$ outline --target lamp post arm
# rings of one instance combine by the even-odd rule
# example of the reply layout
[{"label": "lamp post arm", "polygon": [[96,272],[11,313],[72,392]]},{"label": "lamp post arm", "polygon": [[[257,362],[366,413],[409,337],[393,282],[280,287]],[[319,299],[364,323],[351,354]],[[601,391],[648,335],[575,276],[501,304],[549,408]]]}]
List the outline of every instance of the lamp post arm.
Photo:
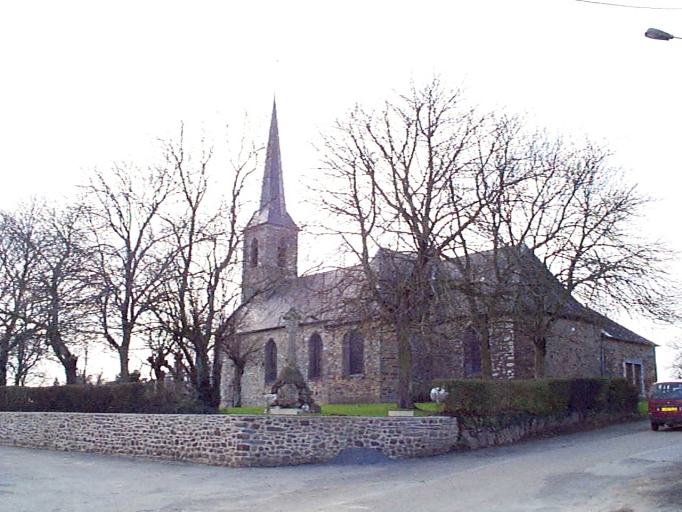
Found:
[{"label": "lamp post arm", "polygon": [[664,40],[666,41],[672,39],[682,39],[682,37],[678,37],[661,30],[654,28],[650,28],[644,33],[645,37],[657,40]]}]

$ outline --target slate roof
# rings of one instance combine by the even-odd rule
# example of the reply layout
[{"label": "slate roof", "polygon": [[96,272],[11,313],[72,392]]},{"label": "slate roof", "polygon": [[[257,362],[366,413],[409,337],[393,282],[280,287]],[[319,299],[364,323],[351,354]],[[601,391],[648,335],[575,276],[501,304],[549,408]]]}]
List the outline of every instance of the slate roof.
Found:
[{"label": "slate roof", "polygon": [[284,326],[283,316],[293,307],[300,314],[302,323],[335,322],[354,321],[346,306],[347,302],[358,295],[359,270],[356,266],[307,275],[283,283],[269,291],[254,298],[254,302],[246,307],[244,316],[240,323],[240,331],[245,332],[271,329]]},{"label": "slate roof", "polygon": [[[293,306],[300,313],[302,323],[341,323],[357,321],[359,317],[357,298],[361,291],[363,273],[360,267],[356,266],[302,276],[281,285],[257,298],[252,305],[247,306],[240,331],[245,332],[266,330],[285,326],[282,318]],[[556,286],[554,293],[547,293],[547,311],[553,310],[559,300],[564,302],[555,316],[563,318],[582,321],[598,326],[605,337],[622,341],[653,346],[657,346],[652,342],[586,306],[571,296],[566,299],[561,296],[563,288],[542,263],[532,252],[528,252],[520,273],[514,277],[520,283],[524,283],[533,275],[548,279]],[[389,268],[403,268],[410,259],[410,254],[379,250],[372,263],[375,268],[381,269],[387,260],[397,263]],[[474,268],[472,274],[478,278],[485,277],[490,280],[490,261],[493,256],[491,252],[481,252],[471,256],[470,262]],[[468,309],[462,292],[454,292],[451,303],[467,314]],[[463,274],[451,263],[443,266],[456,279]],[[527,308],[535,307],[533,301],[528,299]],[[371,311],[366,304],[364,312]]]},{"label": "slate roof", "polygon": [[[537,257],[532,251],[522,248],[520,265],[512,277],[522,289],[521,294],[524,302],[523,306],[530,310],[538,308],[538,298],[542,300],[545,311],[550,312],[560,318],[583,321],[600,327],[604,336],[613,339],[651,346],[657,346],[653,342],[637,334],[611,319],[582,304],[573,296],[565,296],[566,291],[559,281]],[[503,262],[513,257],[519,257],[517,252],[515,256],[505,255],[505,250],[497,251],[497,257],[490,251],[478,253],[471,256],[471,265],[476,267],[473,273],[477,278],[484,276],[492,280],[491,273],[492,261],[495,257],[502,258]],[[542,289],[541,293],[536,294],[532,284],[542,280]]]}]

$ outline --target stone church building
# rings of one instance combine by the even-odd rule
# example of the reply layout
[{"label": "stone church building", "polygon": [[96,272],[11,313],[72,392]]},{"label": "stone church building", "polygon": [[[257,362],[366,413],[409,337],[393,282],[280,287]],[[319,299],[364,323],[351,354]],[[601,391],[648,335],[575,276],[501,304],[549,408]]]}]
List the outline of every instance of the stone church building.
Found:
[{"label": "stone church building", "polygon": [[[260,205],[245,228],[242,288],[244,311],[238,326],[238,339],[243,352],[250,354],[241,381],[242,406],[264,405],[264,395],[269,393],[280,371],[293,356],[318,403],[350,403],[395,402],[397,385],[397,348],[390,327],[373,322],[370,314],[362,318],[345,307],[357,293],[360,273],[356,267],[300,276],[297,270],[299,228],[286,210],[276,108],[273,104]],[[547,377],[579,377],[624,376],[643,392],[656,380],[655,344],[570,298],[554,322],[547,344],[545,369]],[[459,322],[450,323],[442,339],[417,353],[412,362],[416,388],[427,390],[433,378],[475,378],[480,376],[481,364],[477,336],[463,315]],[[531,341],[516,330],[512,318],[499,324],[491,334],[491,358],[494,378],[532,378],[534,370],[534,347]],[[235,371],[231,359],[224,359],[220,406],[232,406],[234,397]]]}]

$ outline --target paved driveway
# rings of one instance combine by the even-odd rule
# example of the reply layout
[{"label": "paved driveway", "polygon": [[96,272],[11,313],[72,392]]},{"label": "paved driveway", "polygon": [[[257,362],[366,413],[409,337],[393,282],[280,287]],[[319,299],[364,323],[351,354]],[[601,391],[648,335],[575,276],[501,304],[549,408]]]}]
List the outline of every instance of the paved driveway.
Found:
[{"label": "paved driveway", "polygon": [[408,461],[385,461],[362,465],[317,465],[277,468],[249,468],[237,469],[95,455],[0,447],[0,511],[250,511],[342,511],[346,510],[413,511],[553,511],[645,512],[682,510],[682,431],[651,432],[644,421],[600,430],[509,446]]}]

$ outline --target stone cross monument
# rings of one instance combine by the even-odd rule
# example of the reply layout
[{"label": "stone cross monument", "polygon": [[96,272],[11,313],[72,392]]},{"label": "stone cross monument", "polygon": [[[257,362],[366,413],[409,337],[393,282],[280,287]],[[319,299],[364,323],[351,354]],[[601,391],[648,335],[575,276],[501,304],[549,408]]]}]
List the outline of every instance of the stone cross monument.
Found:
[{"label": "stone cross monument", "polygon": [[292,307],[283,317],[286,331],[288,335],[287,356],[287,365],[293,368],[297,368],[296,353],[296,339],[297,339],[300,316],[296,309]]},{"label": "stone cross monument", "polygon": [[283,317],[286,331],[288,335],[287,360],[272,388],[272,394],[277,396],[272,406],[280,408],[305,410],[311,412],[320,412],[320,407],[314,401],[311,391],[297,366],[296,359],[296,342],[298,335],[300,316],[293,306]]}]

